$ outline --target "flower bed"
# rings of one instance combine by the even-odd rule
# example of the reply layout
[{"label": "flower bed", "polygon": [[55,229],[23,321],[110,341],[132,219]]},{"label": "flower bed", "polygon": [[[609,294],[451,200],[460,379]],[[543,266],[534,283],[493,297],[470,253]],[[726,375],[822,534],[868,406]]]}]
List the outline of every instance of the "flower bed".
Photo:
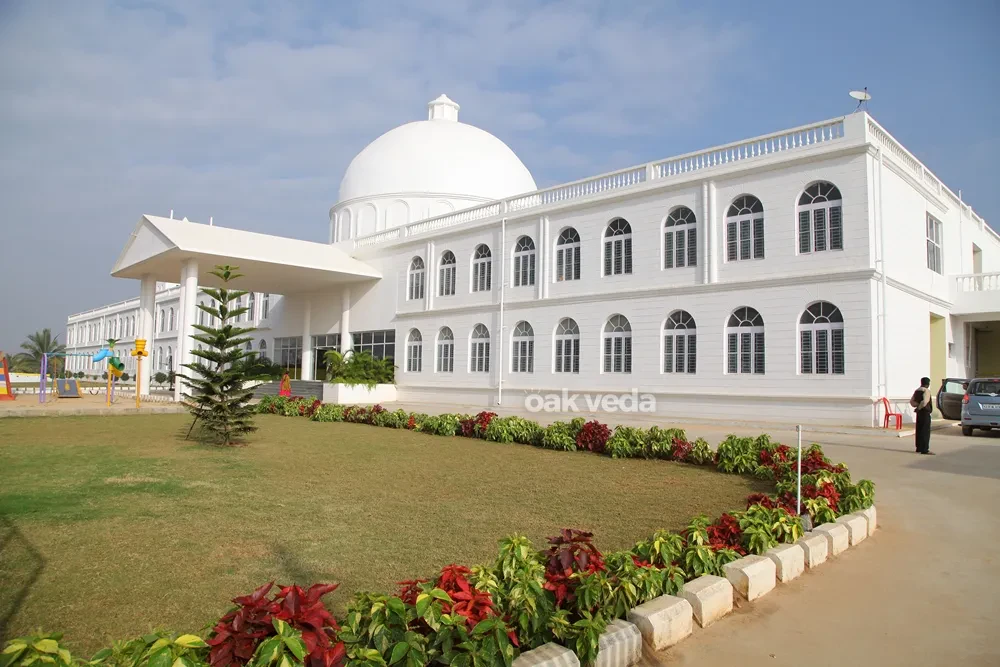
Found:
[{"label": "flower bed", "polygon": [[[690,442],[682,429],[615,427],[579,418],[545,427],[522,417],[500,417],[494,413],[429,415],[381,407],[325,404],[311,397],[264,397],[257,406],[257,412],[309,418],[318,422],[348,422],[567,451],[581,451],[618,458],[645,458],[716,467],[720,472],[754,476],[774,482],[774,494],[750,494],[745,506],[717,517],[695,516],[681,533],[661,530],[623,551],[600,553],[588,532],[565,528],[541,551],[522,535],[502,539],[495,562],[471,568],[453,563],[427,579],[401,582],[395,594],[359,592],[350,601],[344,619],[333,618],[321,599],[337,585],[320,583],[308,588],[265,584],[249,595],[234,598],[235,607],[219,619],[204,636],[159,632],[116,644],[92,657],[93,665],[161,665],[165,667],[296,666],[466,664],[509,665],[518,654],[555,640],[574,651],[585,665],[596,658],[599,638],[611,620],[622,618],[634,607],[665,594],[677,595],[684,583],[706,574],[724,576],[724,566],[748,554],[763,554],[775,546],[794,542],[803,534],[802,520],[795,515],[795,451],[764,436],[749,438],[727,437],[714,452],[705,440]],[[803,508],[818,525],[873,504],[874,485],[867,479],[854,483],[845,466],[833,464],[816,444],[803,451],[802,474]],[[9,641],[0,660],[0,667],[42,661],[69,665],[73,660],[54,634]]]}]

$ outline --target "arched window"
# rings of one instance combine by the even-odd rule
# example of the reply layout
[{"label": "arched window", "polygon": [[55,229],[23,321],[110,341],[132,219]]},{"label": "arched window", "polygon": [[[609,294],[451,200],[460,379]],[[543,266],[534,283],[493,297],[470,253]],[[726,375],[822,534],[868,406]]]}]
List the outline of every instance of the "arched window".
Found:
[{"label": "arched window", "polygon": [[251,292],[248,297],[248,321],[252,322],[255,320],[256,292]]},{"label": "arched window", "polygon": [[437,344],[437,363],[436,368],[437,372],[450,373],[454,372],[454,361],[455,353],[454,338],[452,330],[447,327],[443,327],[438,331]]},{"label": "arched window", "polygon": [[487,245],[481,244],[476,247],[474,254],[472,270],[472,292],[491,291],[492,265],[491,251]]},{"label": "arched window", "polygon": [[534,241],[528,236],[521,236],[517,241],[515,245],[513,261],[513,274],[515,287],[524,286],[533,286],[535,282],[536,254]]},{"label": "arched window", "polygon": [[[205,325],[206,312],[203,310],[199,309],[198,318],[198,325]],[[205,307],[205,302],[200,300],[199,304],[201,307]]]},{"label": "arched window", "polygon": [[804,374],[845,374],[844,325],[842,313],[834,304],[820,300],[810,305],[800,318],[800,371]]},{"label": "arched window", "polygon": [[262,319],[267,319],[269,316],[269,312],[270,294],[265,292],[263,296],[262,309]]},{"label": "arched window", "polygon": [[251,341],[247,341],[245,347],[245,351],[249,353],[253,351],[253,346]]},{"label": "arched window", "polygon": [[688,207],[682,206],[675,209],[668,215],[664,225],[664,269],[697,265],[697,241],[696,218],[694,212]]},{"label": "arched window", "polygon": [[727,212],[726,223],[727,261],[732,261],[764,258],[764,212],[762,204],[759,199],[751,195],[742,195],[734,200]]},{"label": "arched window", "polygon": [[230,316],[234,310],[237,312],[235,318],[235,322],[242,322],[244,314],[237,311],[243,308],[243,297],[241,296],[235,300],[235,303],[230,312]]},{"label": "arched window", "polygon": [[425,293],[425,265],[422,257],[414,257],[410,264],[408,275],[408,279],[407,300],[420,300],[424,299]]},{"label": "arched window", "polygon": [[456,290],[456,280],[457,266],[455,254],[450,251],[445,251],[442,255],[440,263],[439,274],[439,296],[450,296],[455,294]]},{"label": "arched window", "polygon": [[604,352],[603,369],[605,373],[630,373],[632,364],[632,333],[629,321],[623,315],[614,315],[609,319],[604,328],[603,338],[604,342]]},{"label": "arched window", "polygon": [[581,250],[580,236],[574,228],[568,227],[561,232],[558,238],[556,252],[556,281],[580,280]]},{"label": "arched window", "polygon": [[470,342],[470,372],[489,372],[490,362],[490,335],[488,329],[482,324],[477,324],[473,330]]},{"label": "arched window", "polygon": [[173,364],[172,347],[168,346],[166,352],[166,370],[173,370]]},{"label": "arched window", "polygon": [[422,338],[418,329],[411,329],[408,336],[406,346],[406,368],[407,372],[421,372],[422,368]]},{"label": "arched window", "polygon": [[765,370],[765,344],[764,321],[760,315],[754,308],[742,307],[733,311],[728,321],[726,329],[727,339],[727,374],[763,374]]},{"label": "arched window", "polygon": [[161,309],[159,314],[160,322],[160,331],[161,333],[165,331],[167,322],[166,317],[165,310]]},{"label": "arched window", "polygon": [[533,328],[525,321],[520,321],[515,327],[512,338],[511,372],[520,373],[533,373],[534,343]]},{"label": "arched window", "polygon": [[556,373],[579,373],[580,347],[580,332],[577,324],[572,318],[563,318],[557,326],[555,334],[555,361],[554,368]]},{"label": "arched window", "polygon": [[604,275],[632,274],[632,241],[630,224],[624,218],[616,218],[609,223],[604,233]]},{"label": "arched window", "polygon": [[169,310],[169,323],[168,330],[171,331],[175,330],[175,314],[174,309],[172,306]]},{"label": "arched window", "polygon": [[157,359],[156,366],[157,370],[163,370],[164,364],[164,350],[162,346],[157,349]]},{"label": "arched window", "polygon": [[696,323],[690,314],[683,310],[676,310],[670,314],[664,325],[663,338],[663,373],[683,373],[694,374],[696,370]]},{"label": "arched window", "polygon": [[267,344],[265,339],[261,339],[258,344],[258,348],[261,354],[261,356],[265,356],[264,353],[266,352],[267,348]]},{"label": "arched window", "polygon": [[136,330],[136,319],[133,315],[130,319],[130,323],[129,327],[130,331],[130,336],[135,338]]},{"label": "arched window", "polygon": [[797,208],[799,243],[799,253],[805,253],[843,249],[842,208],[842,198],[839,189],[831,183],[822,181],[808,186],[800,197]]}]

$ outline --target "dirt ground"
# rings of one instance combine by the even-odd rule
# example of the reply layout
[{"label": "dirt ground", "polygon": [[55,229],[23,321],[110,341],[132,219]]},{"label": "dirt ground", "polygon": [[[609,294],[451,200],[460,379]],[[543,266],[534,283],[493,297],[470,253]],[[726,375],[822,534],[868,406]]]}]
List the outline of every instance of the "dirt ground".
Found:
[{"label": "dirt ground", "polygon": [[[18,394],[15,400],[0,400],[0,417],[11,416],[49,416],[107,414],[136,414],[134,394],[116,395],[113,404],[108,408],[104,394],[94,395],[84,388],[81,398],[60,398],[51,394],[47,395],[45,403],[40,403],[38,394]],[[172,396],[155,394],[151,399],[143,399],[139,410],[143,413],[179,412],[185,409],[181,406],[171,403]]]}]

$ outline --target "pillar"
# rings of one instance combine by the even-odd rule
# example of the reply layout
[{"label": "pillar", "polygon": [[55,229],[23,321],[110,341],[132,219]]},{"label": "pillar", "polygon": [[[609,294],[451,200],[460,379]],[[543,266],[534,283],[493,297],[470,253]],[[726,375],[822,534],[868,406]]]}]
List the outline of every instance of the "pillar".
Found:
[{"label": "pillar", "polygon": [[[183,328],[178,330],[178,364],[189,364],[193,359],[191,352],[193,345],[192,336],[195,332],[194,326],[195,321],[199,271],[197,262],[194,258],[183,262],[181,272],[182,300],[179,305],[182,315]],[[178,379],[175,383],[174,395],[175,401],[180,401],[181,397],[183,381]],[[181,371],[188,372],[183,367]]]},{"label": "pillar", "polygon": [[142,276],[140,287],[140,296],[136,327],[137,327],[136,337],[146,339],[146,349],[150,351],[150,356],[142,360],[141,372],[137,378],[137,389],[141,395],[148,395],[149,391],[152,361],[153,316],[155,305],[155,295],[156,281],[151,275]]},{"label": "pillar", "polygon": [[714,181],[708,184],[708,220],[707,218],[709,237],[709,253],[707,265],[709,273],[709,282],[714,283],[718,282],[718,265],[720,257],[718,239],[720,223],[718,219],[716,186]]},{"label": "pillar", "polygon": [[314,350],[311,338],[311,299],[305,297],[303,309],[302,356],[301,380],[313,380],[315,372]]},{"label": "pillar", "polygon": [[349,319],[350,315],[351,295],[350,287],[345,284],[342,294],[342,312],[340,322],[340,352],[344,355],[353,350],[353,345],[350,333],[350,324]]}]

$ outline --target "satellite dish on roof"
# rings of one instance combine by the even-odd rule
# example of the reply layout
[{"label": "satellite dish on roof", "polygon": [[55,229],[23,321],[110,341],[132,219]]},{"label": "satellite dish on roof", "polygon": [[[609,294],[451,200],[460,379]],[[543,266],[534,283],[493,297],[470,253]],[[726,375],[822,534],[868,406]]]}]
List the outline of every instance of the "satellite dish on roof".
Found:
[{"label": "satellite dish on roof", "polygon": [[855,110],[856,112],[862,108],[868,109],[867,102],[873,98],[868,92],[866,87],[862,90],[854,90],[849,92],[849,95],[854,99],[858,101],[858,104]]}]

